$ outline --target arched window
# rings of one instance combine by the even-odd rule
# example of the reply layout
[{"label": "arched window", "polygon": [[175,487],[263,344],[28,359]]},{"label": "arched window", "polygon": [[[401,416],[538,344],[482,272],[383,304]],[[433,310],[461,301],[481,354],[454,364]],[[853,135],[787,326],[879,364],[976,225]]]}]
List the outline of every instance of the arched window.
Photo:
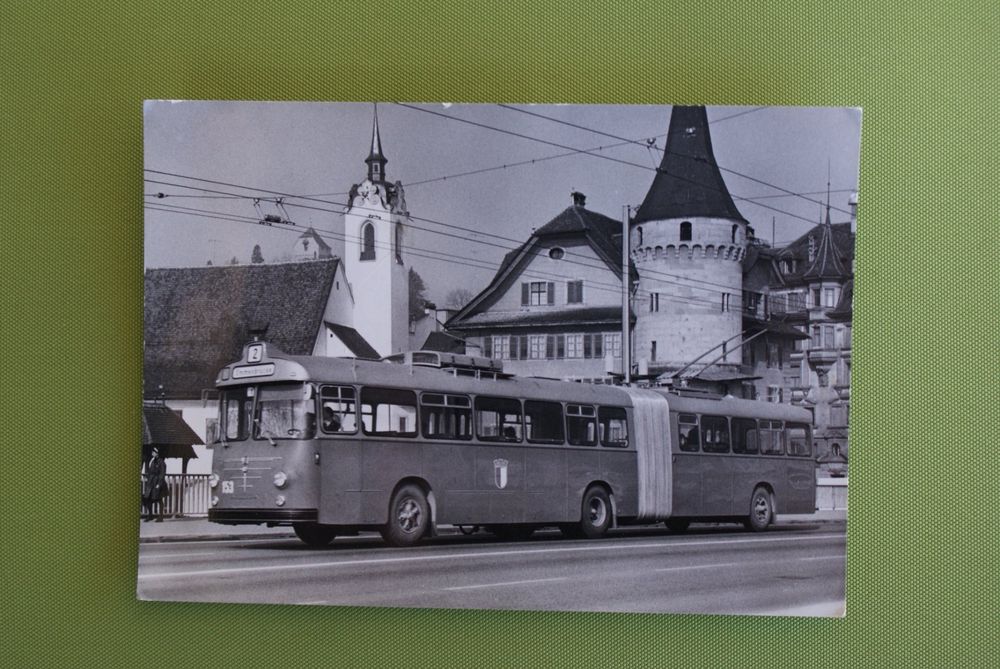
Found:
[{"label": "arched window", "polygon": [[737,224],[733,224],[732,229],[732,237],[731,241],[735,244],[737,240],[737,236],[738,226]]},{"label": "arched window", "polygon": [[680,224],[680,241],[690,241],[692,238],[692,225],[690,221],[685,221]]},{"label": "arched window", "polygon": [[375,230],[373,224],[369,222],[363,226],[362,233],[362,247],[360,260],[375,260]]},{"label": "arched window", "polygon": [[637,241],[636,242],[637,246],[641,246],[643,242],[643,230],[641,226],[640,226],[636,228],[637,237]]}]

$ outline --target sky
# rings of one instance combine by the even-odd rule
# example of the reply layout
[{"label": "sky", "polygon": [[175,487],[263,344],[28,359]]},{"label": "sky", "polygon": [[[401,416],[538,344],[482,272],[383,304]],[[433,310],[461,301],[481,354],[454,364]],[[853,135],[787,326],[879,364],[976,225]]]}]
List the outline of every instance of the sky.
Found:
[{"label": "sky", "polygon": [[[423,277],[429,299],[443,305],[449,291],[462,287],[476,294],[488,284],[504,255],[571,204],[573,190],[586,194],[586,208],[620,220],[624,205],[638,206],[646,195],[661,157],[671,110],[670,106],[566,105],[377,104],[387,179],[402,182],[412,223],[407,235],[407,263]],[[256,244],[268,263],[287,259],[300,232],[312,225],[339,254],[343,248],[343,211],[349,188],[365,179],[375,105],[368,103],[300,103],[149,101],[144,108],[144,256],[146,268],[214,265],[249,261]],[[761,237],[781,245],[792,241],[822,220],[829,174],[833,223],[849,221],[848,193],[858,190],[861,111],[852,108],[708,107],[714,153],[736,205]],[[284,208],[296,226],[260,226],[253,199],[259,196],[261,213],[282,214],[272,200],[282,193],[302,197],[285,197]]]}]

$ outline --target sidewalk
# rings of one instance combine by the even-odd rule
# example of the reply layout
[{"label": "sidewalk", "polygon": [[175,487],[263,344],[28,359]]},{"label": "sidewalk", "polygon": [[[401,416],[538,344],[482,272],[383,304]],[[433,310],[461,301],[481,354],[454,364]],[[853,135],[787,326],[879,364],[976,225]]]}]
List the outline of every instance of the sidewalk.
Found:
[{"label": "sidewalk", "polygon": [[[211,523],[205,518],[178,518],[167,519],[162,522],[140,522],[140,543],[153,543],[177,541],[263,539],[270,538],[295,538],[291,527],[267,527],[263,525],[223,525]],[[812,514],[794,515],[790,514],[778,515],[775,522],[779,525],[785,524],[833,523],[846,521],[847,513],[846,509],[839,510],[822,510]],[[438,526],[443,533],[451,533],[450,526]]]}]

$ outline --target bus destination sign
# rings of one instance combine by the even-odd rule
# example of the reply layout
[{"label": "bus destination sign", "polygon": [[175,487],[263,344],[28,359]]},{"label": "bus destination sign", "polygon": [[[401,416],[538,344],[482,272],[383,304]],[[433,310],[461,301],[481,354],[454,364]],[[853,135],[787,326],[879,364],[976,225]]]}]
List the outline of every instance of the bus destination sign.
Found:
[{"label": "bus destination sign", "polygon": [[267,364],[237,367],[233,369],[232,376],[233,379],[240,379],[260,377],[273,375],[275,371],[275,366],[272,362]]}]

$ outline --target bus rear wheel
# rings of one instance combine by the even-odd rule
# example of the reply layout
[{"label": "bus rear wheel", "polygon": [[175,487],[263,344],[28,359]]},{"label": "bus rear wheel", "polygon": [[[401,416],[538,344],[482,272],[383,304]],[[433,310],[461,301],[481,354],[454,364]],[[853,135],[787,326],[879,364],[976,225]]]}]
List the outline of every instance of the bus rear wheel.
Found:
[{"label": "bus rear wheel", "polygon": [[296,536],[307,545],[313,547],[323,547],[328,545],[332,542],[336,535],[334,527],[315,523],[294,523],[293,528]]},{"label": "bus rear wheel", "polygon": [[757,532],[765,530],[769,525],[773,519],[774,508],[772,495],[765,487],[757,487],[754,491],[750,501],[750,513],[746,520],[744,520],[744,526],[749,530]]},{"label": "bus rear wheel", "polygon": [[398,489],[394,495],[390,504],[388,521],[381,531],[383,539],[392,546],[401,547],[412,546],[419,542],[428,529],[430,521],[429,507],[425,493],[421,488],[413,484],[406,484]]},{"label": "bus rear wheel", "polygon": [[603,537],[611,525],[611,505],[609,495],[603,488],[595,486],[588,489],[583,497],[579,527],[580,532],[585,538],[592,539]]}]

